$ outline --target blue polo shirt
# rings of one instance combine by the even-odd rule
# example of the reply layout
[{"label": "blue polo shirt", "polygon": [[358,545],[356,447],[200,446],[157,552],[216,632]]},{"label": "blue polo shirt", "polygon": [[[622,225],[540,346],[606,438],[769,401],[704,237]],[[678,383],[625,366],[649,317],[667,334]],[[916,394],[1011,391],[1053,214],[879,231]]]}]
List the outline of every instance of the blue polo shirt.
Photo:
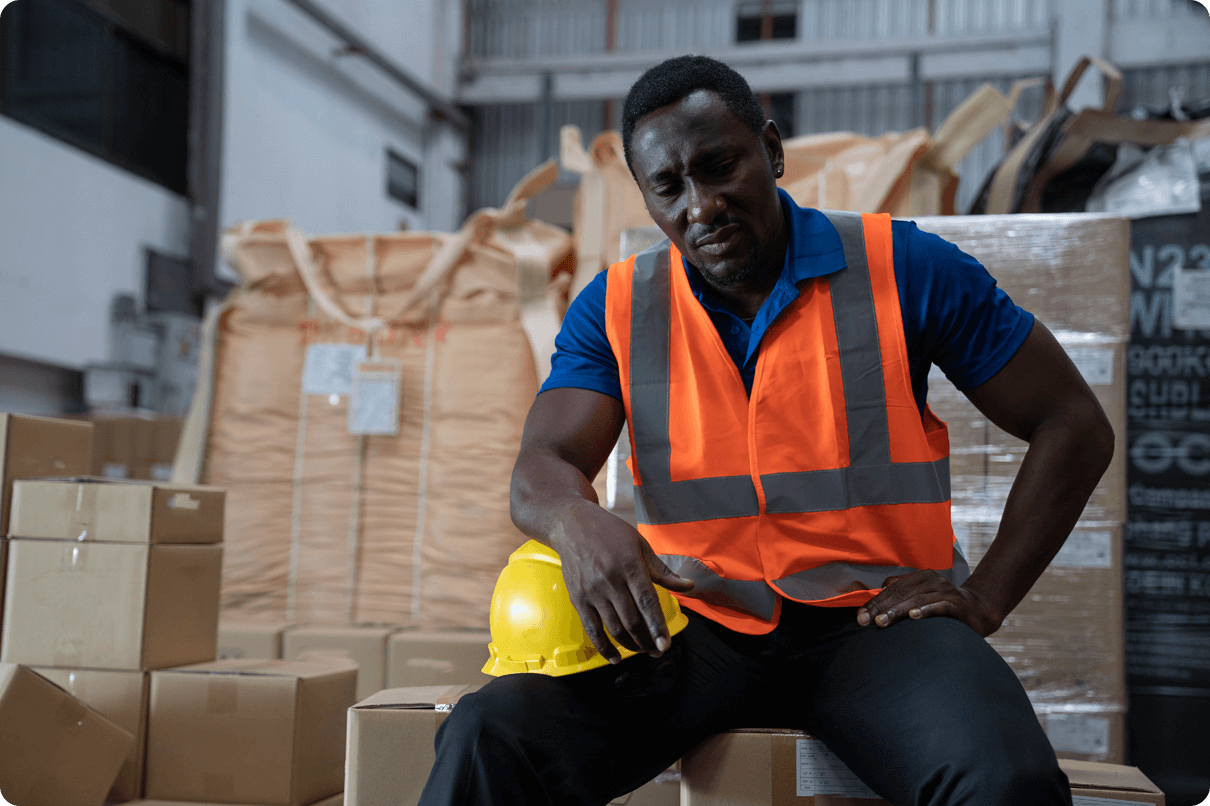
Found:
[{"label": "blue polo shirt", "polygon": [[[974,389],[994,376],[1018,350],[1033,325],[1033,316],[1013,303],[979,262],[942,238],[919,230],[913,221],[893,221],[892,228],[894,266],[907,345],[913,390],[918,407],[924,409],[930,365],[936,364],[960,390]],[[762,338],[779,314],[799,295],[799,283],[843,269],[846,265],[839,233],[819,210],[798,207],[785,191],[778,191],[790,225],[790,238],[782,270],[775,286],[750,325],[727,309],[711,292],[690,263],[682,261],[694,294],[709,313],[750,394]],[[618,369],[605,330],[606,272],[602,272],[572,301],[557,338],[551,373],[540,390],[567,387],[589,389],[622,400]]]}]

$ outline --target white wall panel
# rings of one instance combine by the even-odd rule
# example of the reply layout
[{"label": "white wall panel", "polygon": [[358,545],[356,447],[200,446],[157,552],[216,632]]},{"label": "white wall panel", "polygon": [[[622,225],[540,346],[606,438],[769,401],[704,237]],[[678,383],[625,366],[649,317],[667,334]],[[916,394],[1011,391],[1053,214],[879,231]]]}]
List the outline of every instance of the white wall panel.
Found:
[{"label": "white wall panel", "polygon": [[[431,124],[424,104],[357,55],[341,55],[334,38],[284,0],[228,0],[227,49],[220,224],[226,226],[245,219],[284,217],[313,233],[395,230],[402,222],[415,229],[454,230],[461,222],[464,202],[458,165],[464,158],[464,143],[444,126]],[[412,39],[434,40],[447,35],[453,22],[434,13],[441,0],[411,2],[405,14],[395,0],[329,0],[329,5],[368,39],[392,40],[384,54],[425,82],[441,72],[438,48],[432,43],[417,46]],[[387,148],[395,151],[421,168],[419,210],[391,198],[386,193]],[[408,25],[408,37],[395,38]]]},{"label": "white wall panel", "polygon": [[188,255],[189,207],[186,198],[5,117],[0,119],[0,353],[78,370],[88,363],[108,360],[110,300],[119,292],[143,298],[145,247],[175,255]]}]

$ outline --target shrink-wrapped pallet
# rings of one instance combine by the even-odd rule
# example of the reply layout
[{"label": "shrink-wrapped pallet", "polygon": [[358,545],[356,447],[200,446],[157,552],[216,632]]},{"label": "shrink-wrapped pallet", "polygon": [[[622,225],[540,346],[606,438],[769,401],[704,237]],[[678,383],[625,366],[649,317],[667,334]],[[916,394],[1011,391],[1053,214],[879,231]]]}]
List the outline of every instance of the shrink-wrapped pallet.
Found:
[{"label": "shrink-wrapped pallet", "polygon": [[[242,282],[210,320],[200,375],[213,381],[201,384],[186,428],[174,476],[183,480],[200,477],[228,490],[222,612],[231,620],[325,623],[380,622],[433,628],[485,627],[494,579],[523,537],[509,521],[508,487],[524,420],[538,386],[535,351],[525,325],[536,316],[555,317],[545,296],[521,291],[542,287],[571,247],[568,233],[525,218],[525,201],[555,178],[553,162],[524,179],[501,210],[480,210],[456,233],[411,232],[310,237],[283,221],[251,222],[226,233],[223,249]],[[384,416],[396,433],[351,433],[375,417],[374,401],[398,408]],[[362,403],[350,410],[354,386],[362,390]]]},{"label": "shrink-wrapped pallet", "polygon": [[[1123,655],[1122,523],[1125,519],[1125,345],[1129,330],[1129,221],[1112,215],[1054,214],[918,218],[920,228],[949,240],[980,261],[1016,303],[1030,311],[1054,333],[1101,403],[1117,436],[1114,457],[1063,548],[1025,598],[988,640],[1017,672],[1059,756],[1120,763],[1124,756],[1125,681]],[[929,381],[928,404],[948,424],[951,447],[952,518],[956,535],[974,568],[995,536],[1007,496],[1028,446],[990,423],[935,367]]]}]

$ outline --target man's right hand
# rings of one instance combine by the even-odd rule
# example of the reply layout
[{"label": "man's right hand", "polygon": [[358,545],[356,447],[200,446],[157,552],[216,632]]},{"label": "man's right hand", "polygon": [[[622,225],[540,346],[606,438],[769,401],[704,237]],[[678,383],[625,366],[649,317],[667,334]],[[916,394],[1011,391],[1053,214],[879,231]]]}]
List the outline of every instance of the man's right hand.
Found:
[{"label": "man's right hand", "polygon": [[530,410],[513,474],[510,503],[513,521],[523,533],[551,546],[560,555],[564,578],[574,606],[594,647],[612,663],[621,658],[609,635],[630,650],[659,656],[672,642],[653,583],[678,592],[688,592],[694,584],[670,572],[635,528],[600,506],[590,480],[600,471],[618,438],[624,419],[621,401],[598,392],[574,388],[555,388],[538,394]]},{"label": "man's right hand", "polygon": [[630,650],[658,657],[671,646],[671,636],[653,583],[683,594],[693,589],[695,583],[672,573],[636,529],[589,500],[569,505],[549,536],[551,545],[560,555],[564,578],[573,605],[579,614],[586,633],[598,651],[612,664],[622,660],[609,635]]}]

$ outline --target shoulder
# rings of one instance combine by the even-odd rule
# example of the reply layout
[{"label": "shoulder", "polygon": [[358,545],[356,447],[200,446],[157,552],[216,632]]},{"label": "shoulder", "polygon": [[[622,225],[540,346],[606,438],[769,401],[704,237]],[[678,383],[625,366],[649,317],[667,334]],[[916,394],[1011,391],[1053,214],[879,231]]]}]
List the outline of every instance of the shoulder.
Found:
[{"label": "shoulder", "polygon": [[893,225],[896,278],[899,287],[909,354],[937,365],[960,389],[969,389],[984,382],[997,372],[1018,349],[1032,326],[1033,316],[1013,303],[980,261],[946,239],[922,229],[913,221],[896,221]]}]

